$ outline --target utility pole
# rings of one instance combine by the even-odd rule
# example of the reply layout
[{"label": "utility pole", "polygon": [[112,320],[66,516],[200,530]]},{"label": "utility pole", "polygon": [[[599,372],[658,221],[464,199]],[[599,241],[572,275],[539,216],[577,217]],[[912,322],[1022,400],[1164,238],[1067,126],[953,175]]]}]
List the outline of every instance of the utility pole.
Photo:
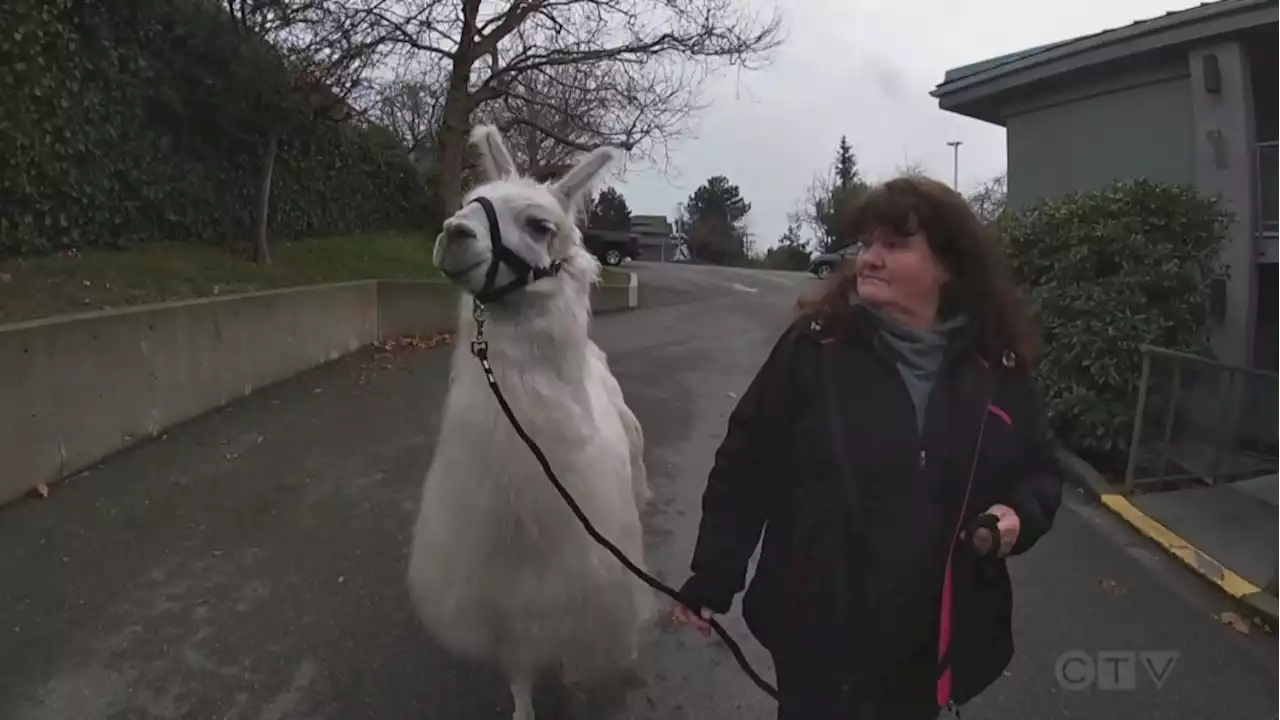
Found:
[{"label": "utility pole", "polygon": [[948,141],[947,145],[953,148],[953,189],[958,190],[958,150],[963,141]]}]

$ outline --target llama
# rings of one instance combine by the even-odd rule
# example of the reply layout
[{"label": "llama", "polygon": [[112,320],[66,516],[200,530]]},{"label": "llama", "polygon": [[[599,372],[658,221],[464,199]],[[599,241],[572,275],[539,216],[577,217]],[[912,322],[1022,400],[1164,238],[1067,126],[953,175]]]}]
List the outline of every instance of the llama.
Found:
[{"label": "llama", "polygon": [[513,720],[533,720],[533,680],[550,671],[571,684],[599,681],[635,658],[640,631],[656,606],[651,592],[587,535],[501,411],[469,346],[478,329],[471,313],[473,296],[484,300],[486,338],[493,372],[513,411],[597,530],[643,568],[640,511],[650,496],[643,459],[643,433],[601,351],[588,336],[591,285],[599,280],[600,264],[584,247],[573,216],[591,185],[617,155],[611,147],[594,150],[556,183],[543,184],[519,175],[497,129],[479,125],[469,137],[478,150],[487,181],[468,194],[461,209],[445,222],[434,246],[433,261],[464,292],[448,390],[433,461],[427,473],[410,553],[407,581],[418,618],[430,635],[451,653],[494,665],[506,675],[514,703]]}]

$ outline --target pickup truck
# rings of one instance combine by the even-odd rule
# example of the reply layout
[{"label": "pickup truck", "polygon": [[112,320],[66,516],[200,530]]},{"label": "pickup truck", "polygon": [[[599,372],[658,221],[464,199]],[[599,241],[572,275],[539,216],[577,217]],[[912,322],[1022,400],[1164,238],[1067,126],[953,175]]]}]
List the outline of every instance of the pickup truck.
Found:
[{"label": "pickup truck", "polygon": [[626,231],[602,230],[583,227],[582,232],[584,246],[603,263],[614,266],[621,264],[624,259],[638,259],[641,254],[638,237]]}]

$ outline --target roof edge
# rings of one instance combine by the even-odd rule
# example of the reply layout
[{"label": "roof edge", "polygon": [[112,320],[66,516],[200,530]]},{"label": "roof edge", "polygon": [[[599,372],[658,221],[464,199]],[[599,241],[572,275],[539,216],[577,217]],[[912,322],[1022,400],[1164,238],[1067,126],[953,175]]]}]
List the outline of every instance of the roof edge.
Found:
[{"label": "roof edge", "polygon": [[929,93],[947,110],[945,97],[967,91],[966,95],[982,94],[979,87],[1033,69],[1041,70],[1038,80],[1102,62],[1088,62],[1072,65],[1070,61],[1092,50],[1121,45],[1164,33],[1169,35],[1169,42],[1141,49],[1142,54],[1188,41],[1186,30],[1202,24],[1203,33],[1190,33],[1195,39],[1223,34],[1222,25],[1234,16],[1244,19],[1237,27],[1231,27],[1227,31],[1237,31],[1274,23],[1280,18],[1280,5],[1274,0],[1220,0],[1215,2],[1075,38],[1039,46],[950,69],[945,73],[944,80]]}]

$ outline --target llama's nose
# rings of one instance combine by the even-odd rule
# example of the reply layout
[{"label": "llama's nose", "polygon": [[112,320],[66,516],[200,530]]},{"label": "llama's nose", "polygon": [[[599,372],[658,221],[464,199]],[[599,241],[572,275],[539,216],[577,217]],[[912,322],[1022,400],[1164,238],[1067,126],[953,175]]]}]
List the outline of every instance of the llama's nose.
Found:
[{"label": "llama's nose", "polygon": [[444,222],[442,227],[445,237],[447,243],[455,243],[461,241],[473,240],[477,237],[475,232],[466,222],[452,219]]}]

